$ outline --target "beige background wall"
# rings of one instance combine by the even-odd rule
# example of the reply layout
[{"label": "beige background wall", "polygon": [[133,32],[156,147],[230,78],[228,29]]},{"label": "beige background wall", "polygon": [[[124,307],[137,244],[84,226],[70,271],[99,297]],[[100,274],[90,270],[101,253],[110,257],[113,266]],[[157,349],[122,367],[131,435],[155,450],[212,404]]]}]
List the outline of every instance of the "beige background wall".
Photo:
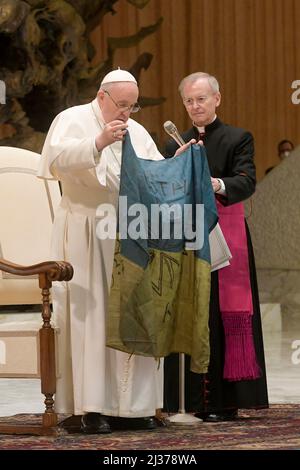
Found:
[{"label": "beige background wall", "polygon": [[300,144],[300,105],[294,105],[291,101],[292,90],[291,83],[295,80],[300,80],[300,0],[152,0],[144,9],[138,10],[124,0],[120,0],[115,6],[117,15],[106,15],[101,28],[94,31],[92,38],[98,52],[97,59],[102,61],[106,56],[106,47],[105,38],[109,36],[123,36],[135,34],[139,28],[154,23],[162,16],[164,20],[158,32],[142,41],[137,47],[117,51],[114,65],[129,69],[141,52],[151,52],[154,56],[150,69],[142,73],[140,86],[143,96],[166,96],[165,104],[140,111],[138,118],[149,130],[157,132],[160,139],[166,139],[161,126],[165,120],[172,119],[180,130],[186,129],[189,124],[177,92],[178,82],[186,75],[195,71],[206,71],[217,76],[220,82],[223,99],[219,114],[226,122],[246,128],[253,132],[256,142],[256,159],[258,178],[262,177],[266,168],[277,163],[277,143],[284,138],[290,139],[296,144]]}]

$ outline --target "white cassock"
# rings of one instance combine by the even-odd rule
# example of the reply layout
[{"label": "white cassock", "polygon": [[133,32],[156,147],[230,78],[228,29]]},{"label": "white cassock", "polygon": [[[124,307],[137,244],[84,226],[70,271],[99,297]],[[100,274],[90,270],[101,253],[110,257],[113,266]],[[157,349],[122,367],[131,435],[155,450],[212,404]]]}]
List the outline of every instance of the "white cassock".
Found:
[{"label": "white cassock", "polygon": [[[105,347],[105,321],[112,271],[115,241],[110,239],[101,240],[96,237],[97,209],[100,204],[109,203],[117,207],[122,143],[116,142],[102,151],[97,166],[94,158],[98,156],[95,145],[95,137],[104,126],[103,117],[96,98],[92,103],[67,109],[57,116],[50,127],[44,146],[38,176],[43,178],[58,179],[62,182],[63,197],[55,218],[51,254],[52,259],[69,261],[74,267],[74,278],[68,283],[53,283],[53,300],[55,324],[59,328],[58,343],[58,373],[56,399],[56,410],[61,413],[82,414],[86,412],[97,412],[112,416],[139,417],[155,415],[155,409],[163,407],[163,361],[157,362],[154,358],[130,355]],[[148,132],[134,120],[128,119],[128,129],[136,155],[150,159],[163,159]]]}]

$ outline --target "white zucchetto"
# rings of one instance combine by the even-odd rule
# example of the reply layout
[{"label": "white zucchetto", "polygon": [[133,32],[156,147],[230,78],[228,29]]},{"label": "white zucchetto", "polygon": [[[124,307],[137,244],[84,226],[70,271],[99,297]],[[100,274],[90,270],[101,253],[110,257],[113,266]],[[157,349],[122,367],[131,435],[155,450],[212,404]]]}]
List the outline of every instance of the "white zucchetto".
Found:
[{"label": "white zucchetto", "polygon": [[115,82],[132,82],[136,84],[137,84],[137,82],[134,76],[129,72],[125,70],[121,70],[119,67],[117,70],[114,70],[108,73],[103,79],[101,83],[101,87],[104,84]]}]

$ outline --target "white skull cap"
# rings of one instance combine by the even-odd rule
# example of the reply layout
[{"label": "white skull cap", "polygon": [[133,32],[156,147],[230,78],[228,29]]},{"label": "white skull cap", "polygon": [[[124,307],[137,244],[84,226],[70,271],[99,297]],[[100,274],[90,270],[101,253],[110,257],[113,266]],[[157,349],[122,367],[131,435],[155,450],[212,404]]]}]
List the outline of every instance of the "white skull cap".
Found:
[{"label": "white skull cap", "polygon": [[137,84],[137,82],[134,76],[129,72],[125,70],[121,70],[119,67],[117,70],[114,70],[108,73],[103,79],[101,83],[101,87],[104,84],[115,82],[132,82],[136,84]]}]

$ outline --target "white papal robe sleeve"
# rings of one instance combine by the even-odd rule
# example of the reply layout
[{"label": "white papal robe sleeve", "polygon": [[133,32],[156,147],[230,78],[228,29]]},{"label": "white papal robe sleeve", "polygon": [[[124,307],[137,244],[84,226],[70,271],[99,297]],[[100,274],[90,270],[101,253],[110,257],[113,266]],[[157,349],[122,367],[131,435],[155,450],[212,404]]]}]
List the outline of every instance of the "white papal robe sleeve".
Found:
[{"label": "white papal robe sleeve", "polygon": [[59,179],[66,174],[74,171],[87,170],[95,167],[97,163],[94,156],[95,136],[88,136],[85,127],[84,115],[81,120],[78,120],[77,114],[73,109],[68,109],[57,116],[54,120],[50,128],[45,141],[42,153],[41,160],[37,176],[49,179]]}]

